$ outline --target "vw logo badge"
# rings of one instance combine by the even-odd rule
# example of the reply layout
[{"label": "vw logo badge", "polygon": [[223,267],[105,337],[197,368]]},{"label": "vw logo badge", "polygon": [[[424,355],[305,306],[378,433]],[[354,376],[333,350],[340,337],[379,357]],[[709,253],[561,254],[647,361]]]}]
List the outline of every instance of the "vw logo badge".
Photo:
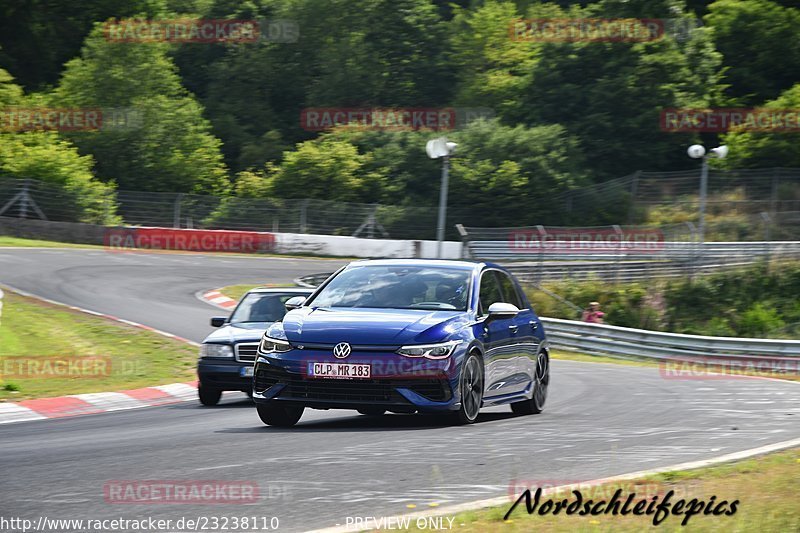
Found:
[{"label": "vw logo badge", "polygon": [[343,342],[336,345],[333,349],[333,355],[337,358],[342,359],[346,358],[350,355],[351,351],[351,347],[347,342]]}]

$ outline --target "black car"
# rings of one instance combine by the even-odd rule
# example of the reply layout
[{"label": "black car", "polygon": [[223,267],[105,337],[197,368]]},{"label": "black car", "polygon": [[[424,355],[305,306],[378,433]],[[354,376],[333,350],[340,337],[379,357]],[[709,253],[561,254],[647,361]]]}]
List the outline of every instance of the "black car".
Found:
[{"label": "black car", "polygon": [[307,296],[313,292],[310,288],[256,288],[245,294],[229,317],[215,317],[211,319],[211,326],[221,328],[208,335],[201,346],[198,364],[198,397],[203,405],[212,406],[218,403],[223,391],[241,391],[251,395],[253,368],[259,342],[264,332],[272,322],[281,321],[286,311],[285,302],[295,296]]}]

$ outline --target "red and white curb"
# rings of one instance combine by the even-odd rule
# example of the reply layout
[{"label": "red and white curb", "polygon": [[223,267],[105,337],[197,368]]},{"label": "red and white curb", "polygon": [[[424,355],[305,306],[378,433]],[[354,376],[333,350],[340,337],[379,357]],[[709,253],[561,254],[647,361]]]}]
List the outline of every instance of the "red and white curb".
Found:
[{"label": "red and white curb", "polygon": [[88,393],[59,397],[25,400],[14,403],[0,403],[0,424],[55,418],[61,418],[164,405],[196,400],[196,381],[187,383],[177,383],[116,392]]},{"label": "red and white curb", "polygon": [[237,305],[237,301],[228,297],[220,292],[218,288],[201,294],[198,292],[198,298],[207,303],[225,309],[231,309]]},{"label": "red and white curb", "polygon": [[[176,383],[123,391],[81,394],[59,397],[34,399],[15,402],[0,403],[0,424],[52,418],[59,418],[147,407],[196,400],[197,396],[197,381],[192,382]],[[47,299],[7,285],[2,285],[5,289],[27,297],[58,306],[104,318],[145,330],[198,347],[200,344],[170,333],[135,322],[113,316]]]}]

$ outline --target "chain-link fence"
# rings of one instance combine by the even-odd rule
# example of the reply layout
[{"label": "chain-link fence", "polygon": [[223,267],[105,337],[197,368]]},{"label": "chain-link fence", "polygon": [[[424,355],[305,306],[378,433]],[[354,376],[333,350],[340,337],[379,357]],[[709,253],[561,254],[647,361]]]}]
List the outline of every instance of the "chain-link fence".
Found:
[{"label": "chain-link fence", "polygon": [[[231,229],[359,236],[368,238],[435,239],[438,210],[435,197],[428,206],[348,203],[326,200],[220,197],[178,193],[122,191],[89,199],[83,190],[36,180],[0,178],[0,216],[46,219],[55,221],[117,223],[132,225],[214,229]],[[474,227],[520,224],[520,219],[551,226],[626,224],[682,227],[697,220],[699,172],[639,172],[622,178],[549,197],[545,195],[533,205],[510,205],[490,208],[462,205],[457,190],[451,190],[446,225],[448,239],[459,239],[455,224]],[[706,215],[706,240],[794,240],[800,238],[800,169],[776,168],[726,171],[710,170]]]},{"label": "chain-link fence", "polygon": [[[635,224],[647,222],[653,224],[695,221],[699,204],[699,183],[700,169],[693,171],[661,172],[638,172],[621,178],[560,194],[550,199],[551,204],[559,206],[564,216],[551,223],[573,225],[623,223]],[[708,179],[707,216],[732,218],[742,215],[800,211],[800,169],[769,168],[765,169],[721,170],[710,169]]]},{"label": "chain-link fence", "polygon": [[[434,206],[402,206],[338,202],[327,200],[220,197],[189,194],[130,191],[117,191],[116,196],[100,203],[108,210],[108,217],[103,218],[82,208],[79,196],[65,187],[40,181],[0,178],[0,216],[6,216],[68,222],[92,222],[115,219],[124,225],[214,229],[227,229],[335,235],[350,235],[368,238],[435,239],[438,208]],[[448,239],[459,239],[454,224],[471,218],[474,213],[473,208],[455,206],[448,209],[447,223]]]}]

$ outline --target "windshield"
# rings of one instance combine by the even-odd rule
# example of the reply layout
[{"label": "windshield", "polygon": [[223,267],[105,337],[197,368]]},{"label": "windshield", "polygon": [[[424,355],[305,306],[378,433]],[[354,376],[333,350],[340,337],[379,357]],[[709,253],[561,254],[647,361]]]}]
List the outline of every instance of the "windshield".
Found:
[{"label": "windshield", "polygon": [[456,310],[465,311],[467,307],[468,290],[471,271],[466,269],[418,266],[364,266],[347,268],[327,284],[311,303],[311,307],[335,307]]},{"label": "windshield", "polygon": [[230,318],[230,323],[257,322],[274,322],[282,320],[286,312],[284,304],[287,300],[298,295],[289,293],[249,293],[242,300]]}]

